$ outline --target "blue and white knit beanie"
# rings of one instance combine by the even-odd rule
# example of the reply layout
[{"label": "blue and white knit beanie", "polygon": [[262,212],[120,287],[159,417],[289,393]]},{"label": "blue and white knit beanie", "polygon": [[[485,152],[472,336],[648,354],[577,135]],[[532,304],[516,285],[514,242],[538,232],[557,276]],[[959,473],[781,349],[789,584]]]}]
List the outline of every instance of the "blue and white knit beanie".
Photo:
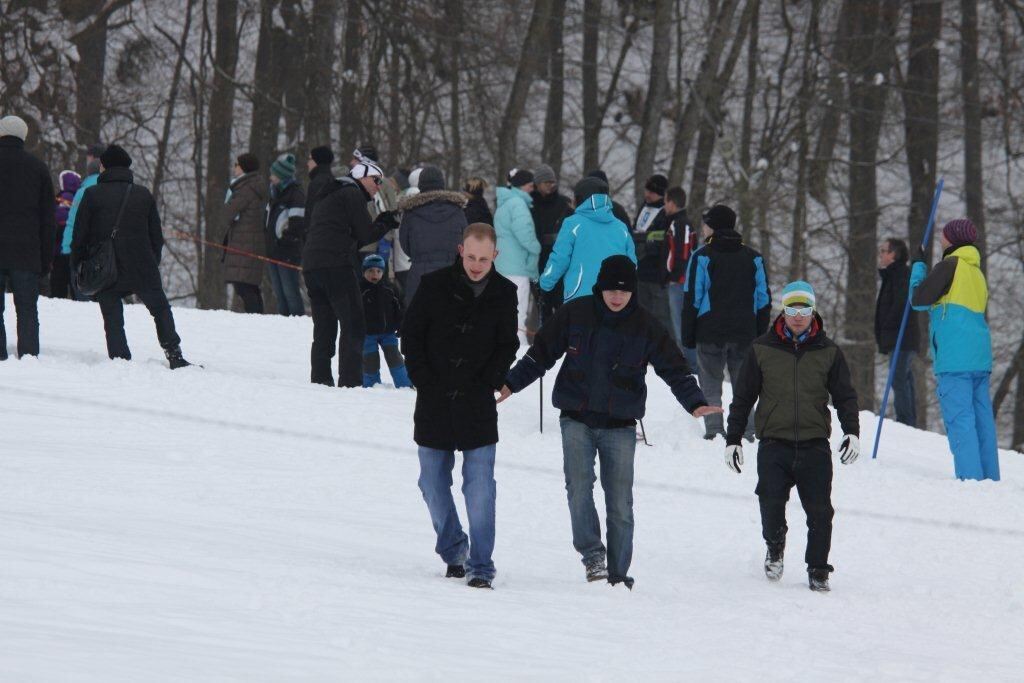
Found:
[{"label": "blue and white knit beanie", "polygon": [[382,256],[375,254],[370,254],[363,259],[362,268],[364,272],[369,269],[376,268],[383,270],[385,269],[385,261]]},{"label": "blue and white knit beanie", "polygon": [[784,307],[789,306],[796,306],[800,305],[805,306],[815,307],[815,295],[813,287],[806,281],[799,280],[790,283],[785,286],[782,292],[782,304]]}]

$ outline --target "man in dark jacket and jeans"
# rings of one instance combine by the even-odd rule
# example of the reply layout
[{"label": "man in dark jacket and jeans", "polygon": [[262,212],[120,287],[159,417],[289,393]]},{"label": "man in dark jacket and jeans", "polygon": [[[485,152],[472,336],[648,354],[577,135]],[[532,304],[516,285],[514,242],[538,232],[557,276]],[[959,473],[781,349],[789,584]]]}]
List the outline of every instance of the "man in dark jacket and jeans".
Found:
[{"label": "man in dark jacket and jeans", "polygon": [[[516,285],[495,271],[496,235],[492,226],[475,222],[467,227],[456,264],[424,275],[404,319],[401,346],[408,373],[417,389],[414,438],[419,447],[419,484],[437,536],[436,551],[447,565],[447,578],[469,577],[469,586],[489,589],[497,571],[491,558],[495,541],[495,457],[498,438],[498,419],[494,393],[500,389],[518,348]],[[463,452],[463,490],[469,522],[469,539],[464,533],[451,492],[456,449]]]},{"label": "man in dark jacket and jeans", "polygon": [[297,267],[291,268],[277,264],[268,264],[268,271],[280,314],[286,316],[302,316],[306,312],[301,294],[299,266],[306,227],[305,210],[305,195],[295,176],[295,157],[291,154],[282,154],[272,164],[270,170],[270,192],[266,215],[266,227],[269,255],[274,259]]},{"label": "man in dark jacket and jeans", "polygon": [[[722,412],[722,408],[708,407],[687,363],[667,330],[637,302],[637,271],[631,259],[621,254],[604,259],[592,295],[566,302],[539,331],[529,352],[509,373],[499,402],[526,388],[565,356],[556,380],[552,398],[554,406],[560,409],[565,473],[574,547],[581,554],[588,581],[608,580],[613,585],[621,583],[632,589],[633,579],[627,575],[632,555],[633,527],[632,488],[633,484],[636,421],[644,416],[647,390],[645,380],[647,364],[668,384],[679,403],[695,417]],[[607,505],[607,551],[601,541],[600,522],[594,503],[595,455],[601,459],[601,482]]]},{"label": "man in dark jacket and jeans", "polygon": [[751,409],[757,401],[755,421],[759,447],[757,461],[758,483],[755,491],[759,498],[763,536],[768,547],[764,568],[769,581],[781,579],[787,529],[785,511],[791,489],[795,485],[807,517],[808,537],[805,557],[811,590],[829,591],[829,573],[835,569],[827,563],[831,542],[833,510],[831,503],[832,461],[829,440],[831,433],[831,416],[828,406],[830,396],[845,435],[837,452],[843,465],[853,463],[859,455],[859,422],[857,398],[843,353],[825,334],[822,321],[815,311],[815,294],[810,284],[798,280],[786,286],[782,294],[783,312],[770,331],[753,342],[734,385],[734,397],[729,412],[725,459],[727,466],[738,474],[743,463],[742,438]]},{"label": "man in dark jacket and jeans", "polygon": [[331,368],[340,326],[341,336],[338,341],[339,369],[338,386],[352,388],[363,386],[362,353],[366,331],[359,281],[360,277],[354,264],[359,247],[376,241],[398,224],[390,212],[381,213],[376,220],[371,220],[367,207],[384,179],[380,167],[366,161],[353,167],[349,175],[332,181],[322,192],[314,210],[302,256],[302,266],[313,317],[313,339],[311,349],[311,382],[334,387]]},{"label": "man in dark jacket and jeans", "polygon": [[18,116],[7,116],[0,119],[0,361],[8,357],[6,334],[3,319],[5,282],[10,280],[17,316],[17,356],[39,355],[39,327],[37,303],[40,291],[40,277],[49,272],[53,260],[55,235],[54,192],[49,170],[43,162],[23,149],[29,126]]},{"label": "man in dark jacket and jeans", "polygon": [[[690,258],[684,288],[684,303],[682,315],[682,341],[685,348],[697,348],[699,382],[710,405],[721,405],[722,384],[727,368],[731,381],[735,382],[752,340],[767,330],[771,311],[771,297],[762,256],[744,243],[736,228],[736,213],[727,206],[719,204],[712,207],[702,217],[705,242]],[[710,440],[725,432],[722,415],[711,415],[705,422],[705,439]],[[748,424],[744,436],[753,441],[753,426]]]},{"label": "man in dark jacket and jeans", "polygon": [[[908,248],[904,241],[890,237],[878,248],[878,262],[881,284],[876,305],[874,330],[879,353],[888,356],[893,353],[896,346],[899,330],[909,294],[910,270],[908,263]],[[912,313],[909,317],[898,357],[893,380],[894,406],[897,421],[916,428],[916,404],[912,366],[919,340],[916,314]]]}]

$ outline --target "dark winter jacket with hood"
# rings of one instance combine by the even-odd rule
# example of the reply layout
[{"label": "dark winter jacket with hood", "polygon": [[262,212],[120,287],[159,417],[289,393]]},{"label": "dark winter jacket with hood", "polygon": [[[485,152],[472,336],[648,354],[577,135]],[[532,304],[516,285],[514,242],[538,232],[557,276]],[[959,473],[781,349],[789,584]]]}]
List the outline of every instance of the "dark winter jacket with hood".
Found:
[{"label": "dark winter jacket with hood", "polygon": [[662,248],[661,260],[668,283],[682,284],[686,282],[687,267],[690,257],[697,248],[697,231],[690,221],[684,208],[668,218],[668,223]]},{"label": "dark winter jacket with hood", "polygon": [[545,195],[537,190],[532,193],[533,203],[530,210],[533,218],[537,238],[541,245],[541,252],[539,262],[539,270],[543,273],[559,233],[560,228],[564,219],[573,214],[574,208],[570,200],[558,192],[557,188],[551,195]]},{"label": "dark winter jacket with hood", "polygon": [[409,375],[417,389],[415,416],[415,441],[420,446],[445,450],[470,450],[498,442],[497,413],[494,392],[501,388],[519,347],[517,324],[517,289],[509,280],[492,269],[480,296],[474,295],[460,259],[455,264],[424,276],[414,299],[407,309],[401,332],[401,348]]},{"label": "dark winter jacket with hood", "polygon": [[266,231],[269,253],[272,258],[297,265],[301,262],[302,247],[306,230],[305,208],[306,198],[300,184],[293,178],[271,186],[269,203],[267,208]]},{"label": "dark winter jacket with hood", "polygon": [[754,422],[756,436],[762,441],[770,439],[792,444],[828,439],[831,434],[831,416],[828,406],[830,397],[836,409],[844,434],[859,436],[859,420],[857,396],[852,385],[849,368],[842,352],[834,342],[826,336],[821,319],[816,313],[811,327],[799,338],[794,338],[779,315],[771,330],[754,341],[743,364],[740,375],[733,383],[734,398],[728,412],[727,441],[729,445],[740,445],[751,408],[757,403]]},{"label": "dark winter jacket with hood", "polygon": [[72,262],[79,261],[87,256],[90,249],[108,238],[112,233],[123,198],[130,185],[131,189],[117,233],[113,241],[118,273],[117,281],[111,289],[117,292],[138,292],[145,289],[162,289],[159,268],[163,242],[160,218],[155,202],[148,188],[135,184],[132,172],[128,168],[114,167],[100,174],[97,184],[86,190],[79,206],[73,229],[72,244]]},{"label": "dark winter jacket with hood", "polygon": [[22,270],[37,273],[47,273],[52,265],[56,229],[54,213],[54,190],[49,170],[42,161],[24,150],[24,142],[16,136],[0,137],[0,269]]},{"label": "dark winter jacket with hood", "polygon": [[[890,354],[895,348],[903,315],[909,294],[910,278],[910,268],[906,263],[895,262],[880,270],[881,284],[876,304],[874,328],[876,341],[879,352],[883,354]],[[917,316],[913,313],[909,316],[901,350],[916,351],[919,342]]]},{"label": "dark winter jacket with hood", "polygon": [[375,284],[362,277],[360,284],[367,335],[382,335],[396,333],[400,330],[402,322],[402,306],[395,291],[389,287],[383,278]]},{"label": "dark winter jacket with hood", "polygon": [[[256,173],[248,173],[234,179],[229,186],[229,192],[223,212],[223,219],[226,229],[222,244],[233,249],[260,256],[266,256],[267,244],[264,230],[267,201],[267,192],[264,179]],[[230,283],[243,283],[259,286],[263,280],[264,262],[249,255],[224,250],[222,256],[224,281]]]},{"label": "dark winter jacket with hood", "polygon": [[321,193],[334,179],[330,164],[318,164],[309,172],[309,181],[307,189],[305,193],[305,210],[304,214],[307,231],[312,219],[312,215]]},{"label": "dark winter jacket with hood", "polygon": [[509,373],[506,384],[514,392],[521,391],[553,367],[560,358],[565,357],[556,379],[552,397],[553,405],[563,411],[562,415],[596,428],[614,428],[634,425],[636,420],[644,417],[647,393],[646,375],[648,363],[668,385],[679,402],[689,412],[707,404],[688,364],[668,330],[649,313],[639,306],[635,294],[623,310],[616,313],[607,308],[595,285],[593,294],[566,302],[538,332],[529,351]]},{"label": "dark winter jacket with hood", "polygon": [[392,212],[384,212],[372,221],[367,207],[371,197],[358,182],[347,176],[331,181],[323,190],[315,204],[302,254],[302,267],[304,271],[332,268],[350,268],[357,271],[361,261],[358,248],[378,241],[389,231],[398,226]]},{"label": "dark winter jacket with hood", "polygon": [[733,230],[722,229],[715,232],[690,258],[684,290],[684,302],[682,316],[682,341],[685,348],[695,348],[698,343],[748,343],[768,329],[771,311],[771,295],[762,257],[759,253],[743,244],[741,235]]},{"label": "dark winter jacket with hood", "polygon": [[467,222],[464,210],[466,203],[465,193],[451,191],[438,190],[418,193],[402,199],[399,205],[402,215],[399,233],[401,247],[411,261],[411,267],[406,281],[405,300],[407,305],[412,301],[422,277],[427,274],[451,265],[458,254],[458,246],[462,241]]},{"label": "dark winter jacket with hood", "polygon": [[485,198],[481,195],[462,193],[467,200],[464,210],[467,224],[480,223],[484,223],[493,226],[493,215]]},{"label": "dark winter jacket with hood", "polygon": [[642,235],[643,242],[642,255],[638,264],[638,279],[642,282],[660,285],[664,285],[666,281],[666,271],[665,246],[671,221],[662,207],[647,225],[647,229]]}]

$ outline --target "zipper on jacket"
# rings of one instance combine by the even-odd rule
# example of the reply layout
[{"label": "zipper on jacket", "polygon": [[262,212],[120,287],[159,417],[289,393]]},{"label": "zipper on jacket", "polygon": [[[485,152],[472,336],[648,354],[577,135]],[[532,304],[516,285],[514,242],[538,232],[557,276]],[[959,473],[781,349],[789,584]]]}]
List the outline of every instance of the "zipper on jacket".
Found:
[{"label": "zipper on jacket", "polygon": [[794,338],[794,392],[795,402],[794,425],[794,434],[795,438],[794,445],[794,459],[793,466],[795,471],[798,462],[799,450],[799,390],[798,369],[800,356],[799,355],[799,344]]}]

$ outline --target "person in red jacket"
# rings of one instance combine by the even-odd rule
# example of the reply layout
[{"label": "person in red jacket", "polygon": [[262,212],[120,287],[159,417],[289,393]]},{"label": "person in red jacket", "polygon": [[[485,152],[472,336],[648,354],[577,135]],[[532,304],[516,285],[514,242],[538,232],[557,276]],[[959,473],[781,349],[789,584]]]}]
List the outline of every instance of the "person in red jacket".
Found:
[{"label": "person in red jacket", "polygon": [[692,224],[685,210],[687,197],[683,187],[671,187],[666,193],[664,209],[667,223],[666,234],[662,251],[662,261],[665,265],[670,313],[672,325],[671,331],[676,342],[683,350],[691,367],[697,368],[697,350],[683,348],[681,329],[687,267],[690,256],[697,248],[697,230]]}]

